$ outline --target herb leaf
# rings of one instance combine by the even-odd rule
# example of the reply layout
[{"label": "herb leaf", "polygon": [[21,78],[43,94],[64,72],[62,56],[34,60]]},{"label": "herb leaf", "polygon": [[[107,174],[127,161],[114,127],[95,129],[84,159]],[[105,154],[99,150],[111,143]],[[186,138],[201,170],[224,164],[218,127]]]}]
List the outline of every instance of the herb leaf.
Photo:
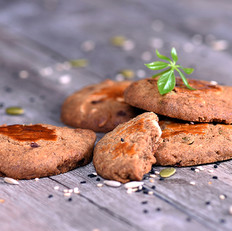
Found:
[{"label": "herb leaf", "polygon": [[171,53],[172,58],[175,63],[179,60],[178,59],[177,53],[175,48],[172,48]]},{"label": "herb leaf", "polygon": [[162,75],[160,77],[157,83],[158,87],[158,89],[161,95],[163,95],[173,90],[175,86],[176,82],[174,74],[174,70],[172,69]]},{"label": "herb leaf", "polygon": [[196,89],[191,87],[188,82],[186,78],[183,73],[179,70],[177,68],[178,74],[179,72],[181,79],[182,77],[182,80],[188,89],[192,90],[196,90]]},{"label": "herb leaf", "polygon": [[164,62],[162,61],[158,61],[146,64],[145,64],[149,69],[154,70],[159,70],[167,68],[167,69],[160,72],[152,76],[152,78],[155,78],[159,76],[159,80],[157,82],[158,89],[160,94],[163,95],[173,90],[176,84],[175,71],[177,71],[186,87],[191,90],[197,90],[192,87],[189,84],[185,76],[181,70],[179,69],[182,69],[186,74],[190,74],[193,73],[194,69],[192,68],[185,68],[175,63],[178,61],[178,56],[175,48],[172,48],[171,52],[172,60],[169,58],[165,56],[160,54],[158,50],[156,50],[156,55],[157,53],[158,58],[168,61],[169,63]]},{"label": "herb leaf", "polygon": [[158,58],[171,62],[171,59],[165,56],[160,54],[158,50],[156,48],[156,54]]},{"label": "herb leaf", "polygon": [[169,64],[164,62],[158,61],[157,62],[153,62],[148,64],[145,64],[149,69],[154,70],[158,70],[163,69],[167,67],[168,67]]}]

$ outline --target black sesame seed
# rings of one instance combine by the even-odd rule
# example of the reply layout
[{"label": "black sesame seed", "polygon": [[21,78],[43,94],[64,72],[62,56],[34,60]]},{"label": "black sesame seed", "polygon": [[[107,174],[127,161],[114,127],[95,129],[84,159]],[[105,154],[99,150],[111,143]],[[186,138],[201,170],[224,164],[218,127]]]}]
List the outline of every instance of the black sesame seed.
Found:
[{"label": "black sesame seed", "polygon": [[148,210],[144,209],[146,210],[143,210],[143,213],[148,213]]},{"label": "black sesame seed", "polygon": [[29,145],[33,148],[36,148],[40,146],[37,144],[38,143],[33,142]]},{"label": "black sesame seed", "polygon": [[53,196],[51,193],[48,197],[48,198],[52,198]]},{"label": "black sesame seed", "polygon": [[189,222],[191,221],[191,218],[189,217],[187,217],[186,221]]},{"label": "black sesame seed", "polygon": [[121,142],[124,142],[124,140],[125,139],[121,138]]},{"label": "black sesame seed", "polygon": [[141,204],[147,204],[149,202],[147,201],[142,201]]},{"label": "black sesame seed", "polygon": [[156,188],[156,186],[154,184],[151,188],[155,190]]},{"label": "black sesame seed", "polygon": [[161,176],[159,180],[162,181],[165,179],[162,177]]},{"label": "black sesame seed", "polygon": [[213,176],[212,179],[218,179],[218,177],[217,176]]},{"label": "black sesame seed", "polygon": [[195,168],[193,167],[192,166],[190,170],[192,171],[195,171]]},{"label": "black sesame seed", "polygon": [[155,172],[153,168],[152,168],[150,172],[150,174],[155,174]]},{"label": "black sesame seed", "polygon": [[225,223],[227,221],[224,219],[220,219],[220,223]]},{"label": "black sesame seed", "polygon": [[6,92],[12,92],[12,88],[11,88],[7,86],[4,88]]},{"label": "black sesame seed", "polygon": [[85,184],[87,182],[85,181],[81,181],[80,184]]},{"label": "black sesame seed", "polygon": [[214,167],[215,168],[217,168],[219,166],[215,164]]},{"label": "black sesame seed", "polygon": [[68,201],[72,201],[72,200],[71,196],[68,200]]},{"label": "black sesame seed", "polygon": [[206,205],[210,205],[211,202],[210,201],[206,201],[205,203]]},{"label": "black sesame seed", "polygon": [[159,208],[156,208],[156,211],[159,211],[157,212],[161,211],[161,208],[157,207]]},{"label": "black sesame seed", "polygon": [[143,186],[142,188],[143,194],[148,194],[149,190]]},{"label": "black sesame seed", "polygon": [[100,181],[101,180],[98,176],[98,178],[96,178],[96,181]]},{"label": "black sesame seed", "polygon": [[5,105],[3,103],[0,103],[0,108],[1,108]]},{"label": "black sesame seed", "polygon": [[88,174],[88,177],[92,178],[97,177],[95,174]]}]

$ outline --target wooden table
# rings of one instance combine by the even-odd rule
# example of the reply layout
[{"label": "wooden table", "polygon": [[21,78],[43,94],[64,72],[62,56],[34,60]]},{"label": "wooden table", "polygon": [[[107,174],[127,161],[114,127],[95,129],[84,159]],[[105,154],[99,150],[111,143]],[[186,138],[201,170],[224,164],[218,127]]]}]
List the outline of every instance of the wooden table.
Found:
[{"label": "wooden table", "polygon": [[[124,69],[130,69],[134,71],[136,79],[149,76],[152,72],[145,68],[143,64],[155,59],[155,47],[168,56],[171,47],[176,47],[183,66],[196,68],[192,78],[217,81],[223,84],[232,85],[231,65],[232,61],[232,6],[230,0],[196,0],[192,1],[154,0],[141,1],[137,0],[68,0],[64,1],[58,0],[20,0],[2,1],[0,3],[0,66],[1,70],[0,81],[0,124],[31,123],[48,123],[63,127],[60,121],[60,107],[66,96],[86,85],[98,82],[106,78],[121,79],[122,75],[117,74]],[[129,194],[124,188],[96,187],[103,179],[98,180],[87,176],[95,171],[92,164],[61,175],[33,180],[23,180],[17,185],[6,184],[1,178],[0,185],[0,231],[16,231],[91,230],[138,230],[177,231],[232,230],[232,216],[228,211],[232,203],[232,173],[231,160],[218,164],[203,165],[197,172],[190,168],[178,168],[175,175],[162,181],[157,176],[152,183],[145,177],[145,187],[154,194],[152,195],[141,192]],[[24,116],[10,116],[5,113],[5,109],[10,106],[22,106],[25,110]],[[89,65],[84,68],[71,68],[68,61],[74,59],[88,59]],[[115,47],[110,42],[110,38],[121,35],[128,39],[124,47]],[[79,187],[80,194],[72,193],[70,197],[64,196],[64,190]],[[157,172],[163,167],[154,167]],[[212,179],[215,175],[219,179]]]}]

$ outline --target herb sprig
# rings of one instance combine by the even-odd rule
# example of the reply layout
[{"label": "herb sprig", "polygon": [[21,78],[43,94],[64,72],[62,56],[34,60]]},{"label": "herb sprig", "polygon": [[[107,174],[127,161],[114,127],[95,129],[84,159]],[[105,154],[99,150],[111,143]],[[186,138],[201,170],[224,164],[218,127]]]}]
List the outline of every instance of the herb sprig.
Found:
[{"label": "herb sprig", "polygon": [[188,75],[193,73],[194,69],[192,68],[185,68],[180,65],[175,64],[178,60],[178,56],[175,48],[172,48],[171,53],[172,60],[169,58],[165,56],[160,54],[158,50],[156,50],[156,55],[161,59],[169,62],[169,63],[161,61],[156,61],[151,63],[145,64],[149,69],[154,70],[159,70],[166,69],[152,76],[152,78],[156,78],[156,77],[160,76],[157,83],[158,89],[161,95],[167,94],[167,93],[172,91],[176,84],[175,70],[179,74],[186,87],[191,90],[196,90],[190,86],[184,74],[184,73],[188,74]]}]

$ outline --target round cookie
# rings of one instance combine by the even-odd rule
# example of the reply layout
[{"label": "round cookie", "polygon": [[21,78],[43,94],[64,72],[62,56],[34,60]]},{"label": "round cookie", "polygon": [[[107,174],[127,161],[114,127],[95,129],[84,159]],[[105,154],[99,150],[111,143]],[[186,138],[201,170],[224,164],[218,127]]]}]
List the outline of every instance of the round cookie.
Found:
[{"label": "round cookie", "polygon": [[153,112],[146,112],[125,123],[119,125],[112,131],[106,134],[97,144],[94,150],[93,163],[98,174],[104,178],[119,181],[123,183],[132,180],[142,180],[144,174],[150,171],[152,166],[156,161],[154,154],[160,142],[161,130],[158,124],[158,118]]},{"label": "round cookie", "polygon": [[157,159],[156,165],[163,165],[188,166],[211,163],[219,161],[227,160],[232,158],[232,125],[228,125],[220,124],[215,125],[206,123],[190,124],[182,122],[168,121],[160,121],[159,123],[162,130],[162,136],[163,142],[159,146],[155,153],[156,161]]},{"label": "round cookie", "polygon": [[144,79],[134,83],[128,87],[128,88],[125,92],[125,101],[131,105],[146,110],[170,117],[189,121],[206,122],[214,122],[230,124],[232,123],[232,87],[228,86],[222,86],[209,83],[211,82],[189,79],[189,84],[197,90],[190,90],[186,88],[180,78],[177,78],[176,87],[169,94],[162,95],[158,92],[157,83],[157,79]]},{"label": "round cookie", "polygon": [[124,90],[132,83],[129,81],[116,82],[111,80],[106,80],[98,84],[88,86],[79,91],[76,92],[67,98],[63,104],[62,109],[61,115],[61,119],[64,123],[73,127],[85,128],[90,129],[96,132],[107,132],[112,130],[119,124],[127,121],[139,114],[139,110],[125,103],[123,98]]},{"label": "round cookie", "polygon": [[34,125],[6,125],[0,126],[0,176],[5,176],[17,179],[27,179],[43,177],[63,173],[80,166],[88,164],[92,158],[92,152],[96,138],[96,134],[91,130],[63,128],[44,124],[36,124]]}]

